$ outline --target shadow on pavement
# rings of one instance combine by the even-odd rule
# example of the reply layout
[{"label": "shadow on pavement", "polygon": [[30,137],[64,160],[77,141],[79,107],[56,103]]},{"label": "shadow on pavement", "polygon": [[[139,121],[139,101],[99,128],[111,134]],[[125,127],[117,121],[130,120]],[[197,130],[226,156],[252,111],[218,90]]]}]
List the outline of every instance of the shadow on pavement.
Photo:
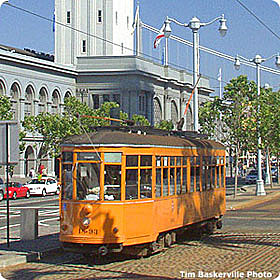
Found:
[{"label": "shadow on pavement", "polygon": [[14,242],[12,238],[10,238],[10,247],[7,246],[7,241],[6,243],[4,239],[0,241],[2,242],[0,245],[0,250],[7,251],[22,252],[26,253],[35,252],[43,252],[56,248],[60,248],[59,236],[58,232],[57,234],[53,234],[41,236],[34,240],[19,240],[15,241]]}]

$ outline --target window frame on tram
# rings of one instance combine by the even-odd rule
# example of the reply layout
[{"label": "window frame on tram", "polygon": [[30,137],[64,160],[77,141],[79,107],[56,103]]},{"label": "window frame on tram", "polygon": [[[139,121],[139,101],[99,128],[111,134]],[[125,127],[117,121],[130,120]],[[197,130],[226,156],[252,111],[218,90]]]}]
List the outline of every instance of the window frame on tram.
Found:
[{"label": "window frame on tram", "polygon": [[[96,150],[79,151],[70,152],[66,151],[62,153],[62,194],[62,199],[83,201],[88,200],[107,202],[114,201],[125,201],[149,199],[159,199],[174,196],[186,195],[198,192],[203,192],[225,187],[225,181],[223,177],[225,170],[224,161],[224,157],[218,152],[214,154],[204,154],[190,153],[183,155],[181,153],[167,154],[155,153],[151,154],[139,152],[137,154],[118,149],[116,152],[111,149],[101,149],[100,151]],[[78,184],[79,172],[79,164],[95,164],[99,165],[99,188],[98,199],[82,199],[79,195]],[[72,195],[65,196],[64,192],[67,186],[72,186]],[[68,172],[72,172],[71,180],[66,182],[66,178],[63,174]],[[112,171],[116,171],[117,178],[108,175]],[[109,183],[109,177],[115,179]]]}]

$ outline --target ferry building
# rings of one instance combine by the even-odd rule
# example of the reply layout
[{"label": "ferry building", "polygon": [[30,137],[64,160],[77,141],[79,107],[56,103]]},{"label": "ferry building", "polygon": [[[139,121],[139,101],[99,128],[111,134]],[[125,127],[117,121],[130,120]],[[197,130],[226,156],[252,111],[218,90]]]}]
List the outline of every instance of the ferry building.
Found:
[{"label": "ferry building", "polygon": [[[97,0],[93,1],[85,0],[55,0],[55,54],[51,55],[28,49],[18,49],[11,46],[0,45],[0,93],[8,96],[11,101],[15,119],[21,122],[28,115],[35,115],[41,112],[63,113],[64,101],[66,97],[75,96],[96,110],[103,102],[112,101],[119,103],[121,110],[127,113],[131,118],[133,114],[143,115],[153,124],[163,120],[171,120],[175,124],[181,119],[192,90],[192,74],[169,66],[165,66],[143,57],[140,52],[141,44],[141,23],[139,18],[137,23],[137,30],[133,30],[134,14],[134,0]],[[20,163],[15,167],[14,176],[23,177],[28,176],[29,170],[37,164],[42,163],[47,169],[48,175],[56,176],[56,160],[52,158],[39,159],[42,139],[41,135],[27,135],[25,151],[20,155]],[[207,78],[201,77],[199,85],[199,103],[205,102],[212,91]],[[184,129],[193,130],[193,118],[191,108],[185,117]]]}]

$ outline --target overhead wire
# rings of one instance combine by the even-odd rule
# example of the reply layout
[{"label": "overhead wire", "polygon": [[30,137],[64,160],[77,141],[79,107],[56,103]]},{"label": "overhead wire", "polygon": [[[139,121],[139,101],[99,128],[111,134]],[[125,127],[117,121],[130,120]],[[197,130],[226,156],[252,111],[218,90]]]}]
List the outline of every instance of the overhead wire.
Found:
[{"label": "overhead wire", "polygon": [[[26,9],[19,7],[7,2],[4,3],[4,4],[23,12],[42,19],[56,24],[72,30],[103,41],[127,50],[134,52],[134,50],[98,36],[78,29],[66,24],[57,21],[41,15]],[[210,54],[233,62],[235,61],[235,57],[228,55],[206,47],[199,45],[199,49]],[[170,35],[170,39],[172,39],[188,46],[193,47],[193,43],[189,41],[174,35]],[[280,71],[272,68],[263,66],[261,64],[261,70],[275,74],[280,75]],[[151,26],[140,21],[141,26],[153,32],[158,33],[160,32],[160,30]],[[189,72],[193,73],[193,69],[186,67],[181,66],[171,62],[170,61],[168,65],[176,67],[180,69],[189,71]],[[161,60],[151,55],[141,52],[139,54],[156,61],[161,62]],[[256,67],[253,62],[242,61],[242,64],[252,67]],[[213,80],[218,80],[217,78],[210,75],[203,74],[203,77]],[[243,5],[239,0],[235,0],[242,5],[248,9],[245,5]],[[229,81],[222,80],[222,83],[226,83]]]},{"label": "overhead wire", "polygon": [[280,36],[276,33],[262,20],[244,4],[239,0],[234,0],[237,2],[249,13],[262,25],[270,32],[278,39],[280,40]]}]

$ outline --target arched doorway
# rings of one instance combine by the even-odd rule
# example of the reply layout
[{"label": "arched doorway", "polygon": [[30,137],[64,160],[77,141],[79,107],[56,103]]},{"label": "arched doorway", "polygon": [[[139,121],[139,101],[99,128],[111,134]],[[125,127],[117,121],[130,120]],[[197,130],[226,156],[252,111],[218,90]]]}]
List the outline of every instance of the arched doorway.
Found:
[{"label": "arched doorway", "polygon": [[186,113],[186,129],[187,131],[191,131],[193,130],[193,126],[192,113],[192,109],[189,107]]},{"label": "arched doorway", "polygon": [[174,100],[173,102],[172,100],[171,105],[171,120],[175,128],[176,128],[176,127],[178,120],[178,111],[177,106]]},{"label": "arched doorway", "polygon": [[35,170],[35,154],[33,148],[30,146],[29,145],[25,151],[24,158],[24,172],[25,176],[28,176],[31,168],[34,168]]},{"label": "arched doorway", "polygon": [[154,123],[160,123],[160,122],[162,119],[162,110],[160,102],[158,98],[156,96],[154,99]]}]

